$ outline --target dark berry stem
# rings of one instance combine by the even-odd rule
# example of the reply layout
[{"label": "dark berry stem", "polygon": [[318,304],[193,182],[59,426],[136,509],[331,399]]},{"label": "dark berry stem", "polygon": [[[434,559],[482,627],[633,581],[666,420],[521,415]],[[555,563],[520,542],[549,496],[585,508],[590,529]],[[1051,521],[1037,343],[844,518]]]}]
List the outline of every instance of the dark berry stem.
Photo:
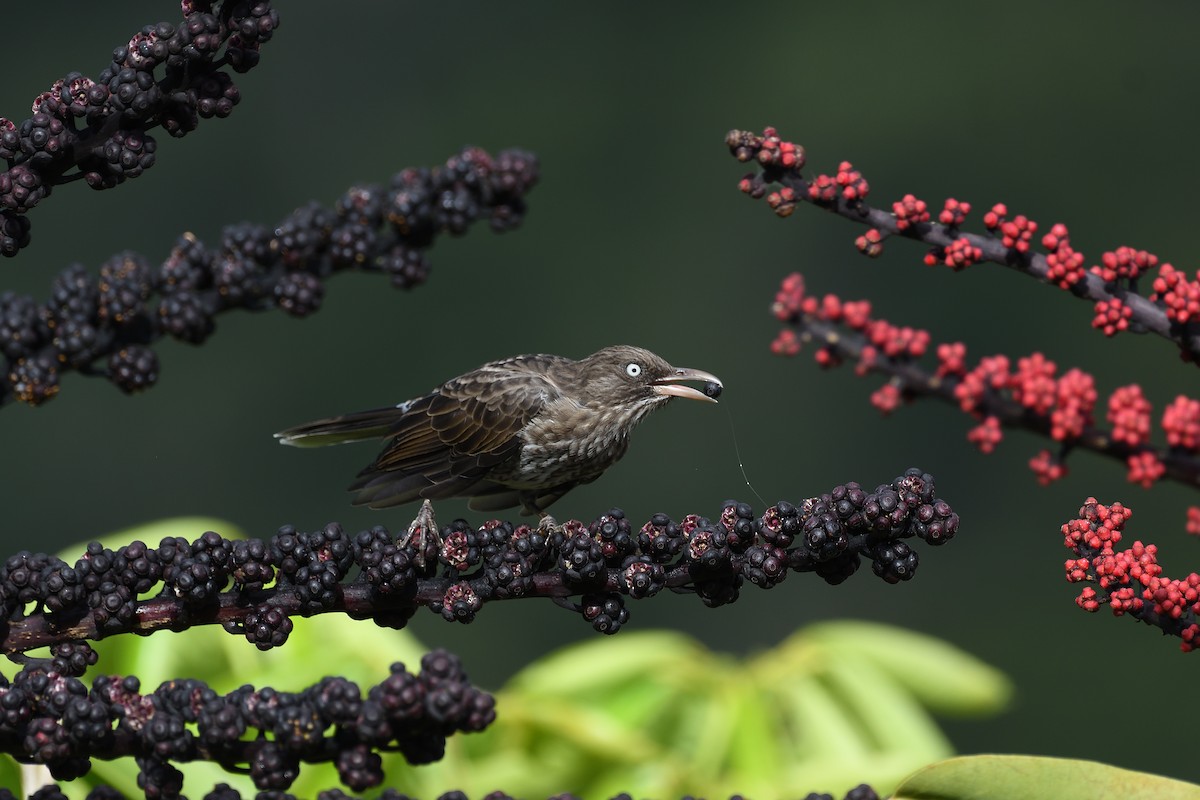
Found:
[{"label": "dark berry stem", "polygon": [[9,292],[0,295],[0,406],[16,401],[37,405],[57,396],[63,371],[104,376],[127,394],[147,388],[158,380],[159,362],[150,345],[165,336],[200,345],[214,332],[216,316],[234,309],[257,311],[277,308],[295,317],[306,317],[321,308],[327,277],[352,269],[385,274],[396,288],[410,289],[426,281],[430,269],[427,251],[442,234],[461,235],[474,223],[487,220],[494,231],[503,232],[519,225],[525,213],[525,195],[538,182],[537,158],[520,150],[504,150],[495,157],[480,149],[468,147],[433,169],[408,168],[396,174],[388,187],[369,185],[350,188],[331,210],[314,203],[300,208],[273,228],[246,223],[226,227],[218,247],[210,248],[187,232],[158,266],[135,253],[120,253],[102,264],[97,278],[77,264],[56,277],[49,299],[39,304],[30,297]]}]

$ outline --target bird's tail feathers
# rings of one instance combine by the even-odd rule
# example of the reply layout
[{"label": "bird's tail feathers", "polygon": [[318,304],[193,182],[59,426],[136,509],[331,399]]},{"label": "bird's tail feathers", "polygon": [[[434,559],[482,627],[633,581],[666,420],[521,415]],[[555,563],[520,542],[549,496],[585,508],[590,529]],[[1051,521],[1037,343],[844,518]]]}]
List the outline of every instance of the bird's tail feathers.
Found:
[{"label": "bird's tail feathers", "polygon": [[315,447],[361,441],[381,438],[391,433],[394,425],[412,406],[413,400],[398,405],[364,411],[308,422],[274,434],[280,443],[300,447]]}]

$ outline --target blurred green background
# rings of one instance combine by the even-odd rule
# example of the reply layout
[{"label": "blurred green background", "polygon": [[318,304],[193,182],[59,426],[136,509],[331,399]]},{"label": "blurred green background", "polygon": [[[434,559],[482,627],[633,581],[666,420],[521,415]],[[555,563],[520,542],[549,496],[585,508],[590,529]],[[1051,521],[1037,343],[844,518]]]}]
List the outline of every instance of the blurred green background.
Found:
[{"label": "blurred green background", "polygon": [[[893,588],[864,573],[835,589],[804,575],[715,612],[684,596],[632,604],[631,626],[680,628],[716,648],[753,653],[810,621],[850,616],[898,624],[946,638],[1010,673],[1019,689],[1014,709],[1000,720],[946,724],[961,752],[999,751],[1083,757],[1199,781],[1200,770],[1182,726],[1195,665],[1149,628],[1076,610],[1058,529],[1088,494],[1134,507],[1133,534],[1158,542],[1169,575],[1190,570],[1196,546],[1183,535],[1184,510],[1195,494],[1165,484],[1148,493],[1125,483],[1123,466],[1081,452],[1063,482],[1040,489],[1025,464],[1044,443],[1012,432],[993,456],[978,455],[964,439],[971,422],[950,408],[924,403],[882,420],[866,399],[879,382],[769,355],[776,324],[767,310],[780,277],[800,269],[814,292],[869,298],[889,321],[928,328],[936,340],[966,340],[970,355],[1045,353],[1060,365],[1093,371],[1102,396],[1138,380],[1157,409],[1197,380],[1164,342],[1127,336],[1109,342],[1089,328],[1091,305],[990,264],[957,274],[921,266],[922,247],[895,241],[873,262],[853,250],[857,228],[806,205],[784,221],[736,191],[743,169],[721,144],[727,129],[771,126],[807,147],[812,168],[831,172],[845,158],[864,171],[878,205],[912,192],[936,205],[947,195],[972,202],[978,214],[998,200],[1048,226],[1062,220],[1091,264],[1120,244],[1147,248],[1190,272],[1195,238],[1177,223],[1194,202],[1197,59],[1193,42],[1199,10],[1191,4],[1004,4],[564,4],[369,3],[282,3],[282,25],[258,69],[238,79],[244,100],[229,120],[207,122],[182,142],[159,136],[159,165],[111,193],[64,186],[32,213],[34,245],[0,267],[0,287],[46,296],[54,273],[74,260],[92,267],[126,247],[159,262],[183,230],[215,243],[222,225],[242,220],[272,224],[309,199],[329,204],[353,182],[385,181],[399,167],[439,163],[464,144],[533,149],[543,168],[524,227],[500,238],[477,226],[466,238],[437,243],[430,283],[409,294],[391,290],[380,276],[340,276],[330,283],[323,311],[305,322],[274,314],[226,314],[202,349],[164,341],[160,386],[127,399],[105,382],[69,375],[58,398],[43,408],[7,407],[0,413],[0,495],[3,550],[47,550],[168,515],[215,514],[265,538],[282,524],[404,527],[411,513],[352,510],[342,488],[374,454],[371,444],[307,452],[277,446],[270,433],[311,418],[399,401],[492,358],[538,350],[579,357],[610,343],[636,343],[725,379],[721,407],[679,403],[643,425],[628,456],[600,481],[572,492],[554,512],[587,520],[617,504],[638,522],[657,511],[714,513],[727,496],[758,503],[741,478],[730,420],[748,477],[767,500],[800,498],[852,479],[873,487],[915,464],[931,472],[964,521],[959,538],[940,551],[921,546],[918,579]],[[73,3],[10,4],[5,10],[7,78],[0,87],[0,114],[22,120],[33,97],[66,71],[99,72],[109,50],[144,24],[178,17],[178,4],[164,0],[100,8]],[[423,640],[460,652],[473,678],[492,686],[553,647],[593,634],[586,624],[547,603],[498,603],[467,628],[422,613],[412,627]],[[465,509],[449,502],[437,509],[445,523]]]}]

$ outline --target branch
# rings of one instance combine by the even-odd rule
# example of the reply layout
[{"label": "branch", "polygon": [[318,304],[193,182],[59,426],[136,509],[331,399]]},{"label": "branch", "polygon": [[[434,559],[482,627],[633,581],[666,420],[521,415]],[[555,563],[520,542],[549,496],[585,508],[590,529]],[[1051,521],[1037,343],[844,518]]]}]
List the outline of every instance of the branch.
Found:
[{"label": "branch", "polygon": [[56,277],[50,299],[38,305],[29,295],[0,294],[1,405],[17,400],[36,406],[58,395],[60,374],[73,368],[84,374],[104,376],[125,393],[139,392],[158,381],[158,357],[146,346],[167,335],[198,346],[214,331],[216,315],[233,309],[262,310],[277,308],[299,318],[318,311],[325,291],[323,281],[335,273],[353,269],[390,275],[393,285],[406,289],[423,283],[430,272],[426,252],[441,234],[461,235],[474,223],[486,218],[498,233],[518,226],[524,217],[525,195],[538,181],[536,157],[518,150],[504,150],[495,159],[480,148],[466,148],[435,169],[406,169],[396,174],[387,189],[377,185],[352,187],[329,210],[314,203],[297,210],[272,229],[247,223],[226,227],[218,249],[209,249],[192,234],[185,233],[163,263],[155,268],[135,252],[118,254],[101,266],[98,280],[77,264]]},{"label": "branch", "polygon": [[298,693],[245,686],[221,696],[200,680],[171,680],[144,694],[137,677],[98,676],[90,691],[72,671],[63,671],[60,663],[31,663],[0,687],[0,749],[22,762],[44,764],[56,780],[72,780],[88,773],[92,759],[136,758],[141,771],[137,781],[149,797],[179,797],[184,776],[171,764],[210,760],[230,772],[247,772],[260,790],[285,790],[297,779],[301,763],[333,762],[343,783],[360,792],[384,782],[380,752],[400,751],[411,765],[440,760],[449,735],[482,731],[495,720],[494,699],[469,683],[457,657],[438,649],[423,656],[421,675],[408,673],[402,663],[392,664],[390,676],[363,693],[357,684],[342,677],[328,677]]},{"label": "branch", "polygon": [[[923,242],[933,247],[924,263],[946,265],[957,271],[982,261],[1003,265],[1045,283],[1054,284],[1096,304],[1093,325],[1111,336],[1123,330],[1140,333],[1152,332],[1176,344],[1187,361],[1200,359],[1200,280],[1188,280],[1184,274],[1165,262],[1153,283],[1154,293],[1147,299],[1136,292],[1139,279],[1159,263],[1156,255],[1123,246],[1103,255],[1102,264],[1084,269],[1085,257],[1071,246],[1067,227],[1059,222],[1040,240],[1047,254],[1029,251],[1038,224],[1021,214],[1009,219],[1007,207],[998,203],[983,217],[988,234],[963,233],[959,229],[972,205],[948,198],[934,223],[926,203],[909,194],[893,204],[891,212],[866,204],[869,184],[850,162],[842,162],[835,176],[820,175],[808,180],[800,173],[806,162],[804,147],[781,139],[772,127],[760,135],[734,129],[727,134],[726,143],[739,162],[757,161],[762,170],[743,177],[739,188],[753,198],[765,198],[778,216],[788,217],[804,201],[870,228],[855,244],[870,257],[881,253],[883,240],[894,235]],[[768,186],[782,187],[768,194]]]},{"label": "branch", "polygon": [[[1151,406],[1136,383],[1117,389],[1108,397],[1107,416],[1112,428],[1097,427],[1092,418],[1097,400],[1094,377],[1074,367],[1056,376],[1057,366],[1038,352],[1019,360],[1014,371],[1007,356],[995,355],[982,358],[968,370],[965,345],[960,342],[933,345],[928,332],[872,317],[869,301],[845,301],[830,293],[823,297],[807,294],[802,277],[796,272],[784,279],[773,306],[774,315],[788,326],[771,345],[776,354],[796,355],[804,344],[816,343],[818,363],[827,368],[854,361],[856,375],[879,373],[889,377],[888,383],[872,395],[871,402],[887,414],[903,403],[927,396],[955,406],[980,422],[966,437],[987,454],[1003,439],[1002,427],[1022,428],[1058,442],[1058,454],[1042,451],[1030,464],[1041,482],[1048,483],[1066,475],[1065,458],[1073,448],[1089,450],[1125,462],[1129,481],[1147,488],[1163,477],[1200,489],[1200,402],[1181,395],[1165,407],[1160,421],[1168,446],[1150,446]],[[919,361],[932,349],[938,356],[937,370],[926,369]]]},{"label": "branch", "polygon": [[30,223],[26,213],[49,195],[54,186],[82,180],[95,190],[110,189],[141,174],[156,163],[157,142],[147,132],[161,126],[171,137],[182,137],[196,128],[201,118],[226,118],[240,99],[239,90],[224,67],[243,74],[259,63],[261,46],[271,39],[279,23],[278,13],[266,2],[188,0],[184,3],[185,17],[178,26],[165,22],[147,26],[112,51],[111,61],[94,79],[72,71],[32,101],[33,115],[18,124],[0,117],[0,158],[7,160],[8,170],[0,174],[0,255],[13,256],[30,242]]},{"label": "branch", "polygon": [[918,556],[904,540],[917,537],[937,546],[956,534],[959,519],[949,505],[935,496],[933,476],[912,469],[869,493],[853,482],[795,505],[781,502],[755,517],[749,505],[728,501],[716,521],[690,514],[677,522],[659,513],[635,531],[618,508],[585,525],[577,520],[535,528],[492,519],[475,528],[460,519],[438,531],[427,503],[407,533],[395,538],[381,526],[350,537],[336,523],[309,534],[285,526],[270,540],[230,541],[211,531],[194,541],[166,539],[153,549],[138,540],[115,551],[93,543],[73,567],[45,554],[18,553],[0,567],[4,653],[12,656],[37,647],[127,633],[148,633],[218,623],[264,650],[284,644],[292,627],[291,616],[338,612],[399,629],[423,605],[449,621],[471,622],[486,602],[530,597],[581,598],[569,606],[600,632],[615,634],[629,617],[623,598],[645,599],[665,589],[695,593],[709,607],[736,601],[745,579],[762,588],[773,588],[791,572],[813,572],[831,584],[842,583],[868,558],[875,574],[891,584],[913,578]]}]

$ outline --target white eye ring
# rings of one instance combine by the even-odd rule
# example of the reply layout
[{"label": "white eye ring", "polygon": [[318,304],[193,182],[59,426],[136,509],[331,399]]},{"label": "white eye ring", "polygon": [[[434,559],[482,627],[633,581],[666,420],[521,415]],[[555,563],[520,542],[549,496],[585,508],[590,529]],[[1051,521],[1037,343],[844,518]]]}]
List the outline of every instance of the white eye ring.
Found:
[{"label": "white eye ring", "polygon": [[626,374],[630,377],[635,378],[640,376],[642,372],[642,367],[635,362],[627,363],[625,370]]}]

